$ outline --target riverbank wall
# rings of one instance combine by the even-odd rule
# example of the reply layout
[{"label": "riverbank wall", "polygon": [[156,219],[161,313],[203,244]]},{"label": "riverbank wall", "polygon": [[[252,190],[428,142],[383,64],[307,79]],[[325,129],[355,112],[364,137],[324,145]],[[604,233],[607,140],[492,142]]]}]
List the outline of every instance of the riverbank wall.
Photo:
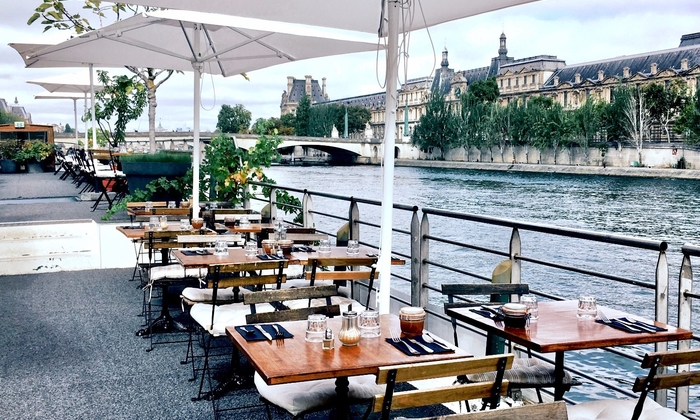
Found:
[{"label": "riverbank wall", "polygon": [[655,168],[637,167],[615,167],[589,166],[537,164],[474,162],[434,160],[396,159],[395,166],[402,166],[457,169],[515,172],[548,173],[584,175],[620,176],[629,177],[662,178],[689,179],[700,180],[700,170],[688,169]]}]

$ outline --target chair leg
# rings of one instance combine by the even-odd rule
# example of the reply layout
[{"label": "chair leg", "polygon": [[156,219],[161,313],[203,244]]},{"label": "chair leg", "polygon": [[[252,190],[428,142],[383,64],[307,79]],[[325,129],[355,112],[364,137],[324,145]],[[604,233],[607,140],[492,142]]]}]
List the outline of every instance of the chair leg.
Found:
[{"label": "chair leg", "polygon": [[212,338],[210,334],[206,341],[204,351],[204,362],[201,374],[201,378],[198,392],[197,397],[192,398],[192,401],[197,401],[202,400],[203,396],[202,392],[205,378],[205,376],[209,377],[209,384],[211,389],[211,379],[209,369],[208,370],[209,364],[209,354]]}]

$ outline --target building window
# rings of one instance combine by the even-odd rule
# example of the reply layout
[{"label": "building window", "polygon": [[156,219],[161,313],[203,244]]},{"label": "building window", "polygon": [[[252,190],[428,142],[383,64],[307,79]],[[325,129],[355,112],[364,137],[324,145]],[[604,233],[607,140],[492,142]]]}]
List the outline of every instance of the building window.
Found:
[{"label": "building window", "polygon": [[517,77],[515,77],[515,85],[518,86],[519,84],[519,78]]},{"label": "building window", "polygon": [[531,83],[534,84],[535,84],[535,75],[532,75],[531,78]]},{"label": "building window", "polygon": [[563,106],[566,107],[568,106],[568,92],[564,92]]},{"label": "building window", "polygon": [[511,81],[510,77],[507,81],[507,86],[510,87],[511,87]]},{"label": "building window", "polygon": [[500,87],[502,90],[503,86],[503,79],[500,79]]}]

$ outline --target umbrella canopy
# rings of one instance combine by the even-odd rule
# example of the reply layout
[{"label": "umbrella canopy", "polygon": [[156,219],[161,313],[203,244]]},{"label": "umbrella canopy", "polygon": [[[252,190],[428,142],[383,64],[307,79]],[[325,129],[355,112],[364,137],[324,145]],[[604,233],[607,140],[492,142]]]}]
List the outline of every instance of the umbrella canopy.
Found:
[{"label": "umbrella canopy", "polygon": [[200,90],[199,83],[202,72],[229,76],[299,60],[333,55],[376,50],[379,46],[374,42],[363,42],[359,37],[279,22],[273,22],[204,13],[170,10],[140,14],[47,48],[39,50],[28,48],[22,56],[26,67],[53,67],[75,63],[91,63],[107,67],[125,65],[187,71],[194,71],[194,91],[193,212],[196,217],[199,211],[199,168],[200,152],[199,129]]},{"label": "umbrella canopy", "polygon": [[87,74],[71,73],[73,74],[68,74],[27,81],[27,83],[34,84],[42,87],[49,92],[59,92],[64,93],[68,92],[85,94],[91,92],[91,86],[93,86],[95,91],[100,90],[105,86],[99,83],[91,85]]},{"label": "umbrella canopy", "polygon": [[[379,269],[384,274],[381,278],[377,304],[381,313],[389,313],[391,266],[390,257],[392,246],[394,155],[396,127],[397,87],[399,59],[399,33],[404,33],[475,15],[532,2],[538,0],[429,0],[424,2],[413,0],[402,2],[395,0],[272,0],[260,1],[238,0],[199,0],[195,2],[188,0],[130,0],[131,4],[186,10],[213,11],[224,14],[262,18],[295,23],[319,25],[328,27],[372,33],[387,37],[386,76],[386,106],[383,157],[383,181],[380,242],[381,254]],[[415,305],[425,306],[427,302],[411,302]]]}]

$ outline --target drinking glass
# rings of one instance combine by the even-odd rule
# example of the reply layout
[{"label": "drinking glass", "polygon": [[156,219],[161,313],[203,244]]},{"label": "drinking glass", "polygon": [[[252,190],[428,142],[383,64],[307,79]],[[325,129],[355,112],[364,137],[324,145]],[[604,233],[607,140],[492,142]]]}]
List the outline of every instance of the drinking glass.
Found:
[{"label": "drinking glass", "polygon": [[379,313],[374,310],[366,310],[360,314],[359,326],[361,333],[361,337],[365,337],[370,338],[379,337],[381,333],[379,321]]},{"label": "drinking glass", "polygon": [[318,252],[321,253],[329,253],[331,252],[330,241],[326,239],[322,239],[324,240],[320,240],[320,243],[318,248]]},{"label": "drinking glass", "polygon": [[149,226],[148,224],[149,229],[154,230],[156,230],[160,228],[160,220],[158,216],[151,216],[149,219]]},{"label": "drinking glass", "polygon": [[349,255],[355,255],[359,254],[359,242],[356,240],[348,240],[347,251],[345,252]]},{"label": "drinking glass", "polygon": [[594,319],[597,315],[597,307],[596,300],[595,296],[589,295],[581,295],[578,300],[577,316],[582,319]]},{"label": "drinking glass", "polygon": [[240,220],[239,224],[241,228],[249,228],[250,226],[250,222],[247,216],[242,216],[240,219]]},{"label": "drinking glass", "polygon": [[228,255],[228,248],[227,243],[225,239],[217,239],[215,242],[214,255],[218,255],[219,256],[224,255]]},{"label": "drinking glass", "polygon": [[180,219],[180,230],[189,230],[190,228],[189,219]]},{"label": "drinking glass", "polygon": [[305,340],[308,342],[320,342],[323,340],[324,336],[327,326],[327,319],[326,315],[320,314],[313,314],[308,316],[307,322],[307,326]]},{"label": "drinking glass", "polygon": [[167,216],[163,215],[161,216],[160,217],[160,227],[161,229],[165,229],[168,227],[168,223]]},{"label": "drinking glass", "polygon": [[520,303],[525,305],[530,316],[530,321],[535,321],[539,318],[539,313],[537,297],[534,295],[525,295],[520,298]]},{"label": "drinking glass", "polygon": [[168,201],[167,204],[167,208],[172,209],[176,208],[176,202],[174,201]]},{"label": "drinking glass", "polygon": [[153,208],[153,202],[151,201],[146,201],[145,204],[145,210],[150,212]]},{"label": "drinking glass", "polygon": [[258,251],[257,244],[256,242],[252,241],[248,241],[245,246],[245,255],[249,257],[254,256],[256,256]]}]

